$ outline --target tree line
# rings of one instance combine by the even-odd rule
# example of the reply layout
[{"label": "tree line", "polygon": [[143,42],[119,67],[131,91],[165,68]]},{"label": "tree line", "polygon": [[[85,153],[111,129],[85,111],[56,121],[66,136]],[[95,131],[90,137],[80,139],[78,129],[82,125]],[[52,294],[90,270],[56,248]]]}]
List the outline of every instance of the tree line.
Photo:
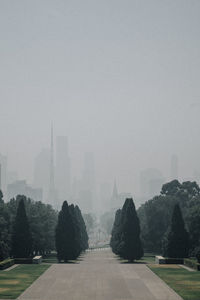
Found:
[{"label": "tree line", "polygon": [[[10,257],[25,258],[32,257],[38,254],[45,255],[49,253],[53,250],[57,250],[58,261],[72,259],[72,256],[63,256],[63,245],[65,245],[65,251],[71,247],[73,254],[73,259],[75,258],[88,247],[88,238],[85,224],[80,210],[78,206],[69,205],[65,201],[61,211],[59,214],[49,205],[41,202],[36,202],[24,196],[17,196],[16,199],[11,199],[8,203],[4,203],[2,193],[0,190],[0,260]],[[68,213],[67,220],[65,220],[66,215],[63,211],[68,206]],[[70,241],[66,236],[69,237],[68,232],[70,227],[71,231]],[[63,221],[68,227],[63,226]]]},{"label": "tree line", "polygon": [[[162,253],[164,257],[175,258],[186,258],[190,255],[198,257],[200,253],[199,252],[200,239],[199,228],[200,223],[197,222],[200,216],[196,213],[199,209],[199,197],[199,186],[195,183],[184,183],[181,185],[177,180],[163,185],[161,192],[163,196],[156,197],[152,200],[147,202],[138,209],[139,219],[132,199],[126,199],[122,209],[117,210],[111,236],[110,245],[114,253],[125,259],[132,261],[140,259],[143,255],[143,245],[146,252]],[[190,225],[190,231],[184,220],[178,199],[180,200],[185,213],[187,213],[188,221]],[[140,230],[140,220],[141,220],[142,225]],[[140,231],[141,233],[142,241],[140,238]],[[175,197],[174,193],[178,195]],[[193,219],[195,213],[196,217]],[[173,192],[173,198],[171,195]],[[186,186],[188,190],[187,193]]]},{"label": "tree line", "polygon": [[30,230],[31,242],[31,254],[34,255],[40,254],[42,255],[46,254],[55,249],[55,228],[57,221],[57,213],[50,205],[40,202],[36,202],[24,196],[20,195],[6,203],[3,200],[3,195],[0,190],[0,260],[4,259],[12,255],[13,241],[13,237],[16,227],[16,218],[19,205],[20,201],[23,201],[28,221],[28,225]]},{"label": "tree line", "polygon": [[[195,256],[200,249],[200,188],[196,182],[191,182],[189,181],[181,183],[177,180],[174,180],[163,185],[160,194],[149,200],[139,207],[137,212],[140,220],[142,243],[146,252],[161,253],[170,255],[168,239],[174,246],[174,250],[177,245],[178,238],[177,236],[178,232],[182,231],[182,236],[185,236],[184,241],[184,248],[186,249],[186,253],[180,254],[186,256],[186,255]],[[173,233],[175,227],[180,229],[176,229],[176,233]]]}]

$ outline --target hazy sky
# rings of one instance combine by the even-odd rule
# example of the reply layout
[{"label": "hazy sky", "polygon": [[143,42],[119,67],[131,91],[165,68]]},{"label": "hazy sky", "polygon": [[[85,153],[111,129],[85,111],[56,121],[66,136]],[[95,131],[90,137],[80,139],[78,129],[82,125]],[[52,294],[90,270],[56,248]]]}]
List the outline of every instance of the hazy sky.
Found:
[{"label": "hazy sky", "polygon": [[139,175],[141,170],[151,167],[159,168],[167,179],[169,175],[170,156],[174,153],[179,157],[181,178],[191,177],[195,168],[200,169],[200,0],[194,0],[122,0],[89,0],[82,1],[52,0],[0,0],[0,153],[8,155],[9,170],[18,170],[21,178],[27,177],[30,183],[32,179],[34,158],[43,147],[49,146],[50,126],[52,119],[56,135],[67,135],[69,139],[69,151],[72,162],[73,175],[79,175],[82,165],[84,152],[95,152],[97,182],[113,182],[115,176],[121,191],[139,192]]}]

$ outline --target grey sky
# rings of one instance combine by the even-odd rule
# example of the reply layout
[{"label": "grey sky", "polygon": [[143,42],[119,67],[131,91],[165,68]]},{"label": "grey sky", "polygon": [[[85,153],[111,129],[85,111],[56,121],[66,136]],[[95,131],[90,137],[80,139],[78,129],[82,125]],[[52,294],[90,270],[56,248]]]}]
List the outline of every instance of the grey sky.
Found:
[{"label": "grey sky", "polygon": [[148,0],[144,1],[124,0],[78,1],[22,0],[16,1],[0,0],[0,153],[8,155],[10,169],[18,169],[21,178],[25,177],[32,181],[33,159],[41,149],[49,145],[51,119],[54,123],[55,134],[68,136],[73,175],[79,175],[82,166],[83,154],[88,151],[94,152],[96,162],[97,182],[112,181],[116,177],[120,190],[138,193],[139,174],[142,169],[153,167],[160,169],[165,177],[169,177],[170,155],[176,153],[179,158],[181,178],[191,177],[194,169],[200,169],[200,83],[200,0]]}]

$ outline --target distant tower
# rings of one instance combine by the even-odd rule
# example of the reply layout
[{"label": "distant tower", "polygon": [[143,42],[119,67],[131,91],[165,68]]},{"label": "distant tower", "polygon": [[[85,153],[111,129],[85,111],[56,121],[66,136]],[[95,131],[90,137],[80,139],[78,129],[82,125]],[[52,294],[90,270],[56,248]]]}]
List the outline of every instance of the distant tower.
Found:
[{"label": "distant tower", "polygon": [[7,157],[3,155],[0,154],[0,158],[1,170],[1,189],[4,195],[6,194],[7,186]]},{"label": "distant tower", "polygon": [[70,160],[68,152],[68,140],[66,136],[58,136],[56,140],[56,187],[58,191],[59,199],[63,201],[69,198],[70,196],[71,187],[70,180]]},{"label": "distant tower", "polygon": [[111,195],[115,198],[119,197],[118,196],[118,194],[116,181],[115,179],[114,184],[113,191],[113,195]]},{"label": "distant tower", "polygon": [[80,203],[79,204],[81,208],[84,212],[90,212],[94,209],[96,208],[96,194],[95,175],[95,166],[93,153],[85,153],[84,158],[84,165],[82,173],[81,184],[81,186],[79,194]]},{"label": "distant tower", "polygon": [[116,179],[114,182],[114,184],[113,191],[111,199],[111,209],[116,209],[118,206],[119,197],[117,189]]},{"label": "distant tower", "polygon": [[50,204],[54,207],[56,207],[56,201],[57,197],[55,188],[54,171],[54,146],[53,137],[54,139],[53,132],[53,123],[51,126],[51,143],[50,160],[50,172],[49,189],[49,195],[48,200],[49,204]]},{"label": "distant tower", "polygon": [[0,191],[1,189],[1,163],[0,165]]},{"label": "distant tower", "polygon": [[178,159],[177,155],[172,155],[171,160],[171,165],[170,172],[171,180],[178,179]]}]

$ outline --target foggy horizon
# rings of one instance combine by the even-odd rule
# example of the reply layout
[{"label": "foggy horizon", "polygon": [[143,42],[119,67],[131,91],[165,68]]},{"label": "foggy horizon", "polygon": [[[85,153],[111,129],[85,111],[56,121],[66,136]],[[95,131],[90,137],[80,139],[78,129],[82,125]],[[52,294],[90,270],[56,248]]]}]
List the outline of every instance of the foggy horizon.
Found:
[{"label": "foggy horizon", "polygon": [[97,190],[102,183],[108,182],[113,188],[115,178],[119,192],[131,192],[134,198],[141,196],[140,185],[140,176],[142,171],[151,168],[159,170],[162,174],[165,182],[170,180],[170,167],[172,155],[177,155],[179,181],[194,180],[200,183],[200,162],[199,158],[200,148],[199,136],[200,88],[199,84],[200,66],[199,56],[200,48],[199,34],[200,28],[199,10],[200,2],[180,0],[163,2],[159,1],[92,1],[39,1],[29,2],[22,0],[16,3],[2,0],[0,4],[1,59],[0,120],[0,154],[8,156],[8,171],[17,171],[20,179],[25,179],[33,185],[34,160],[43,148],[50,149],[51,123],[53,121],[55,146],[57,136],[67,136],[69,155],[71,166],[71,181],[75,177],[80,178],[84,165],[84,153],[93,153],[95,165],[95,179]]}]

